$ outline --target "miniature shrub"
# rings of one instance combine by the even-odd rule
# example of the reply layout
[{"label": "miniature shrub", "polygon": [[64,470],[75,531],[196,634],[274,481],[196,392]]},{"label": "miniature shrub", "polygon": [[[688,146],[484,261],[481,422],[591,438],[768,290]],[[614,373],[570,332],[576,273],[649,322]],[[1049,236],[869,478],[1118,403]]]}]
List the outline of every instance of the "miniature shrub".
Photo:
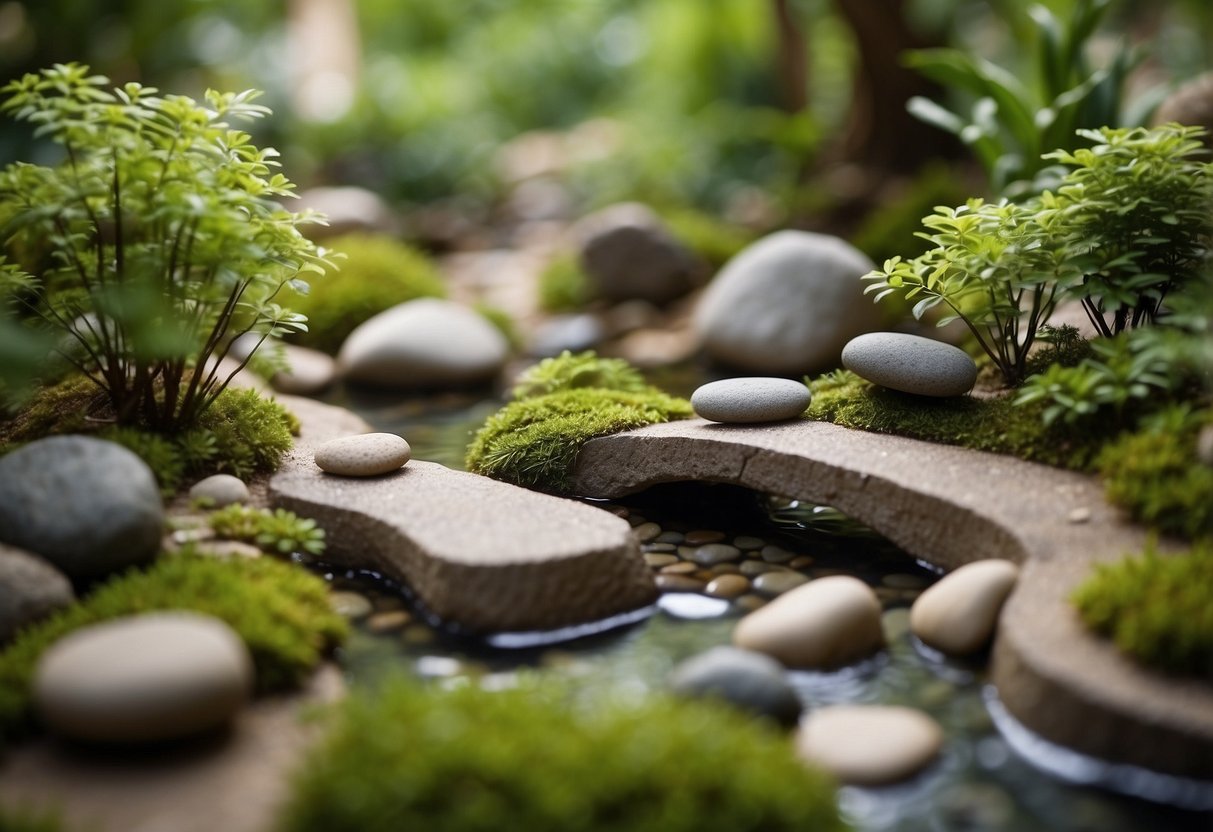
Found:
[{"label": "miniature shrub", "polygon": [[639,705],[600,696],[592,703],[576,703],[560,686],[525,683],[514,689],[488,691],[473,684],[444,691],[394,679],[377,691],[358,693],[342,705],[328,738],[313,750],[294,779],[294,792],[280,824],[280,832],[356,829],[371,832],[406,829],[464,832],[511,829],[654,832],[741,832],[745,830],[837,832],[845,828],[837,812],[832,783],[821,773],[798,762],[786,737],[717,705],[650,695]]},{"label": "miniature shrub", "polygon": [[1008,397],[985,399],[966,397],[933,399],[905,394],[872,385],[849,371],[839,371],[814,379],[810,384],[813,396],[807,415],[811,418],[857,429],[902,436],[1003,454],[1061,467],[1083,470],[1091,469],[1104,443],[1115,435],[1116,427],[1110,424],[1080,428],[1062,423],[1044,425],[1041,405],[1015,406]]},{"label": "miniature shrub", "polygon": [[668,396],[653,388],[640,392],[626,392],[587,387],[567,390],[513,401],[490,417],[475,436],[468,450],[466,464],[468,470],[519,485],[557,492],[567,490],[571,470],[581,446],[591,438],[693,415],[688,401]]},{"label": "miniature shrub", "polygon": [[296,552],[317,555],[322,554],[325,548],[325,531],[318,527],[315,520],[308,518],[301,518],[294,513],[280,508],[273,510],[231,504],[211,513],[207,519],[212,529],[218,537],[252,543],[268,553],[288,556]]},{"label": "miniature shrub", "polygon": [[89,75],[88,68],[70,63],[27,75],[3,88],[8,97],[0,108],[63,148],[67,159],[54,168],[16,162],[0,171],[0,220],[4,238],[48,245],[50,266],[36,276],[10,264],[0,264],[0,288],[61,342],[56,352],[106,393],[116,423],[171,433],[192,427],[235,375],[222,372],[218,361],[236,337],[251,332],[263,339],[302,328],[304,319],[278,303],[281,289],[309,272],[324,274],[325,252],[302,236],[297,226],[314,218],[284,210],[276,200],[291,196],[292,183],[278,172],[274,149],[257,150],[248,134],[231,128],[229,121],[261,118],[270,111],[252,103],[258,93],[207,93],[204,105],[184,96],[159,96],[156,89],[131,82],[110,92],[107,78]]},{"label": "miniature shrub", "polygon": [[560,356],[547,358],[525,370],[516,379],[512,393],[513,399],[523,399],[566,390],[590,387],[638,394],[649,388],[640,372],[622,359],[601,358],[592,350],[574,354],[565,349]]},{"label": "miniature shrub", "polygon": [[1125,509],[1133,518],[1166,533],[1192,538],[1213,535],[1213,468],[1203,463],[1197,456],[1198,435],[1202,425],[1213,424],[1213,411],[1195,412],[1184,406],[1175,406],[1156,414],[1139,431],[1125,435],[1105,448],[1099,457],[1098,464],[1109,500]]},{"label": "miniature shrub", "polygon": [[389,237],[364,234],[349,234],[330,240],[332,250],[345,255],[338,271],[334,272],[303,295],[292,296],[290,304],[308,317],[307,331],[296,332],[290,341],[335,355],[347,336],[360,324],[377,314],[398,304],[423,297],[445,297],[446,291],[440,274],[424,253]]},{"label": "miniature shrub", "polygon": [[14,446],[50,435],[87,432],[126,446],[149,465],[166,495],[176,493],[186,476],[196,479],[216,473],[229,473],[244,479],[276,469],[293,442],[291,434],[298,422],[282,405],[250,389],[227,388],[219,394],[209,409],[200,415],[195,426],[168,436],[137,427],[114,426],[85,419],[90,404],[100,393],[86,377],[73,375],[56,385],[40,390],[12,420],[0,423],[0,451],[12,450]]},{"label": "miniature shrub", "polygon": [[0,737],[22,734],[31,727],[30,686],[36,664],[43,651],[61,637],[81,627],[129,615],[158,610],[186,609],[214,616],[229,624],[246,643],[254,660],[257,689],[263,693],[295,687],[347,633],[348,623],[330,608],[326,582],[296,565],[269,558],[224,560],[183,551],[174,555],[164,555],[145,571],[131,570],[104,583],[80,602],[23,631],[0,654]]},{"label": "miniature shrub", "polygon": [[1145,664],[1170,672],[1213,678],[1213,543],[1206,539],[1185,553],[1162,556],[1151,546],[1140,556],[1128,557],[1116,563],[1096,565],[1093,575],[1074,592],[1072,600],[1085,624],[1092,630],[1113,640],[1119,649]]},{"label": "miniature shrub", "polygon": [[539,307],[548,312],[569,312],[581,309],[590,299],[591,292],[587,276],[583,272],[575,255],[566,253],[553,258],[540,274],[538,283]]}]

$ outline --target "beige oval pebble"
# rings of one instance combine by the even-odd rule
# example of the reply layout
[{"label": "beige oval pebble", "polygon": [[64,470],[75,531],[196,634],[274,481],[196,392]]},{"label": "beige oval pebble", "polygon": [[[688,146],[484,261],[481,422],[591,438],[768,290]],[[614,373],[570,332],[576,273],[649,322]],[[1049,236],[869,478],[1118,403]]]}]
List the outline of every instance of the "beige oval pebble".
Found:
[{"label": "beige oval pebble", "polygon": [[382,475],[399,469],[409,461],[411,454],[411,447],[401,436],[389,433],[371,433],[334,439],[324,443],[316,449],[314,457],[316,465],[330,474],[356,477]]},{"label": "beige oval pebble", "polygon": [[1007,560],[990,559],[969,563],[951,572],[921,594],[912,606],[910,621],[912,632],[927,645],[949,655],[965,655],[979,650],[988,644],[994,632],[1002,606],[1012,590],[1019,574],[1019,567]]},{"label": "beige oval pebble", "polygon": [[195,734],[228,722],[245,702],[252,688],[253,668],[249,652],[240,637],[224,622],[204,615],[176,611],[127,617],[83,628],[55,642],[38,661],[33,687],[34,703],[44,723],[55,732],[72,739],[105,742],[142,742],[168,740]]},{"label": "beige oval pebble", "polygon": [[883,643],[880,604],[870,587],[858,579],[848,576],[837,576],[815,580],[790,590],[740,621],[732,634],[736,646],[768,654],[790,667],[830,669],[845,665],[865,657],[879,649]]},{"label": "beige oval pebble", "polygon": [[713,579],[707,586],[705,591],[708,595],[719,598],[731,599],[742,595],[750,589],[750,580],[738,574],[723,574]]},{"label": "beige oval pebble", "polygon": [[943,734],[938,724],[924,712],[904,707],[888,706],[840,705],[817,708],[802,720],[796,742],[798,752],[801,758],[825,769],[843,783],[872,786],[896,782],[914,775],[935,759],[943,745]]}]

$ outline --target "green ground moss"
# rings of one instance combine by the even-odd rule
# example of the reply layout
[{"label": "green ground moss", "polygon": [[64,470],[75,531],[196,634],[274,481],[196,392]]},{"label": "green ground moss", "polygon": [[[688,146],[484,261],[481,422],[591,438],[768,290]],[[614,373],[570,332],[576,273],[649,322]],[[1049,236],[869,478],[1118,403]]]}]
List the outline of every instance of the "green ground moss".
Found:
[{"label": "green ground moss", "polygon": [[900,393],[875,386],[847,371],[838,371],[810,382],[813,398],[807,415],[811,418],[861,430],[892,434],[1008,455],[1056,466],[1080,470],[1091,470],[1102,447],[1113,435],[1111,425],[1102,429],[1083,429],[1062,425],[1044,426],[1039,406],[1014,406],[1009,397],[986,399],[963,397],[937,399]]},{"label": "green ground moss", "polygon": [[592,298],[588,279],[581,268],[575,254],[565,253],[552,259],[540,274],[538,281],[538,295],[539,305],[542,310],[552,313],[579,311]]},{"label": "green ground moss", "polygon": [[833,785],[822,774],[799,763],[787,739],[770,728],[716,705],[648,695],[640,705],[601,696],[580,703],[558,685],[525,681],[518,688],[488,692],[475,684],[443,691],[396,679],[375,692],[360,692],[342,705],[328,738],[312,751],[294,780],[294,791],[278,829],[283,832],[432,830],[436,832],[487,832],[504,828],[585,832],[616,830],[632,832],[781,832],[837,832],[845,828],[837,812]]},{"label": "green ground moss", "polygon": [[1141,556],[1129,557],[1116,563],[1097,566],[1093,574],[1071,597],[1081,617],[1092,630],[1113,640],[1119,649],[1145,664],[1168,672],[1213,678],[1213,541],[1205,538],[1186,553],[1161,556],[1151,546]]},{"label": "green ground moss", "polygon": [[291,337],[292,342],[333,354],[337,352],[348,335],[360,324],[377,314],[397,304],[423,297],[444,297],[446,293],[440,273],[423,253],[390,237],[364,234],[350,234],[332,239],[327,247],[346,256],[339,264],[339,269],[310,281],[310,289],[307,296],[292,292],[283,304],[308,316],[308,331]]},{"label": "green ground moss", "polygon": [[565,349],[559,356],[547,358],[523,371],[518,377],[512,390],[513,399],[524,399],[577,388],[597,388],[630,393],[641,393],[651,390],[640,371],[622,359],[600,357],[593,351],[586,351],[574,354]]},{"label": "green ground moss", "polygon": [[67,633],[88,625],[145,612],[177,609],[197,611],[222,619],[237,632],[249,648],[255,664],[256,687],[260,693],[296,687],[328,652],[347,637],[348,623],[330,607],[328,587],[323,580],[296,565],[269,558],[247,559],[221,559],[185,552],[163,556],[147,570],[131,570],[104,583],[78,603],[25,630],[0,653],[0,739],[26,734],[34,727],[30,706],[30,686],[37,661],[45,649]]},{"label": "green ground moss", "polygon": [[756,232],[726,222],[710,214],[689,208],[663,210],[660,215],[673,236],[712,267],[713,271],[717,270],[760,236]]},{"label": "green ground moss", "polygon": [[1122,507],[1135,519],[1160,531],[1190,539],[1213,536],[1213,468],[1201,462],[1197,454],[1197,441],[1201,425],[1213,423],[1213,411],[1189,413],[1173,408],[1169,414],[1162,414],[1143,429],[1123,436],[1108,445],[1099,456],[1098,465],[1110,501]]},{"label": "green ground moss", "polygon": [[209,525],[218,538],[245,542],[257,546],[264,552],[281,556],[289,556],[295,553],[305,553],[316,556],[322,555],[326,547],[324,529],[318,527],[314,519],[300,517],[294,513],[281,508],[273,509],[259,508],[237,504],[232,504],[212,512],[208,518]]},{"label": "green ground moss", "polygon": [[652,388],[642,392],[625,392],[591,388],[578,388],[512,402],[490,417],[474,438],[466,458],[467,470],[519,485],[559,493],[567,491],[572,468],[581,445],[592,438],[693,415],[688,401],[666,395]]},{"label": "green ground moss", "polygon": [[75,375],[37,392],[27,405],[11,419],[0,423],[0,455],[44,436],[83,432],[125,445],[149,465],[166,496],[175,493],[188,478],[197,479],[217,473],[228,473],[244,479],[275,470],[293,443],[292,434],[298,430],[298,420],[279,403],[250,389],[230,388],[221,393],[209,409],[201,415],[195,427],[170,437],[130,427],[118,427],[85,418],[104,397],[95,385],[83,376]]}]

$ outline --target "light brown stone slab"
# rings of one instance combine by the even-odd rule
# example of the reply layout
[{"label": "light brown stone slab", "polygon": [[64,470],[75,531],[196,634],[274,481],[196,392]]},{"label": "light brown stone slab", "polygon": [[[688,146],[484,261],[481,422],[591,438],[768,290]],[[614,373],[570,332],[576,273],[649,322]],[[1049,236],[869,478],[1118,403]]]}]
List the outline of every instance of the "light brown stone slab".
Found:
[{"label": "light brown stone slab", "polygon": [[582,503],[534,492],[474,474],[454,471],[437,464],[414,460],[396,472],[378,477],[356,479],[325,474],[313,463],[313,448],[322,441],[362,430],[342,411],[313,402],[291,399],[287,404],[299,414],[304,433],[268,486],[270,503],[315,519],[327,531],[326,559],[341,564],[377,570],[408,585],[430,613],[471,633],[546,630],[588,623],[645,607],[656,600],[657,589],[626,521]]},{"label": "light brown stone slab", "polygon": [[657,425],[590,441],[579,455],[572,485],[576,492],[590,497],[619,497],[659,483],[688,480],[729,483],[833,506],[879,531],[911,554],[948,569],[983,558],[1005,558],[1024,567],[1016,589],[1004,607],[992,657],[992,677],[1004,705],[1021,723],[1047,739],[1091,755],[1187,777],[1213,779],[1213,686],[1199,680],[1168,677],[1136,664],[1084,628],[1067,600],[1075,587],[1088,576],[1093,562],[1115,559],[1142,548],[1146,535],[1107,505],[1096,478],[990,454],[805,421],[759,426],[715,425],[696,419]]}]

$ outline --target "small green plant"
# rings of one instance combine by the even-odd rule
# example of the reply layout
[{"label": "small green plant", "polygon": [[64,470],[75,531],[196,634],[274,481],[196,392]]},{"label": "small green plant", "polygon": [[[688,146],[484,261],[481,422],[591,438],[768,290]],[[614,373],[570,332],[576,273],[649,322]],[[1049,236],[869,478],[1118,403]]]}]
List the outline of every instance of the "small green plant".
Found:
[{"label": "small green plant", "polygon": [[525,370],[516,379],[512,393],[513,399],[523,399],[571,389],[588,388],[597,388],[622,392],[639,393],[649,388],[640,372],[622,359],[601,358],[593,350],[574,354],[565,349],[560,356],[547,358]]},{"label": "small green plant", "polygon": [[208,521],[215,534],[221,538],[252,543],[268,553],[283,555],[298,553],[321,555],[325,548],[325,532],[311,518],[301,518],[294,513],[280,508],[272,510],[232,504],[210,514]]},{"label": "small green plant", "polygon": [[686,701],[650,694],[639,705],[600,693],[593,702],[578,703],[564,686],[526,681],[514,689],[489,691],[473,684],[443,691],[396,678],[376,690],[357,693],[341,705],[327,739],[314,749],[295,776],[292,795],[278,829],[282,832],[358,829],[367,832],[412,829],[458,832],[501,829],[662,832],[792,832],[840,832],[845,828],[836,808],[833,784],[819,771],[798,762],[787,738],[718,704]]},{"label": "small green plant", "polygon": [[356,233],[338,237],[330,241],[330,247],[345,256],[340,269],[302,294],[291,297],[291,305],[308,318],[308,330],[295,333],[287,340],[335,355],[347,337],[357,326],[377,314],[398,304],[424,297],[445,297],[446,291],[441,275],[425,254],[390,237]]},{"label": "small green plant", "polygon": [[583,387],[513,401],[489,418],[474,438],[468,450],[466,464],[468,470],[520,485],[556,492],[567,490],[573,464],[582,445],[591,438],[693,415],[689,402],[668,396],[652,388],[639,392],[625,392],[589,387]]},{"label": "small green plant", "polygon": [[0,290],[23,305],[31,317],[61,338],[60,355],[105,392],[115,422],[170,433],[192,427],[234,377],[218,364],[234,338],[251,331],[263,339],[304,328],[304,319],[276,302],[284,285],[306,286],[301,275],[325,272],[326,254],[300,234],[298,226],[315,218],[283,210],[276,200],[291,196],[291,182],[278,172],[273,149],[257,150],[248,134],[232,128],[228,121],[260,118],[270,111],[253,103],[257,92],[207,93],[205,104],[132,83],[107,91],[108,78],[90,75],[87,67],[69,63],[9,83],[1,109],[61,146],[66,159],[55,168],[17,162],[0,171],[0,237],[49,248],[49,269],[30,276],[12,264],[0,265]]},{"label": "small green plant", "polygon": [[1168,672],[1213,678],[1213,542],[1207,539],[1195,544],[1189,552],[1161,555],[1152,544],[1139,556],[1126,558],[1116,563],[1098,565],[1093,575],[1074,592],[1072,600],[1085,624],[1092,630],[1113,640],[1119,649],[1145,664]]},{"label": "small green plant", "polygon": [[1093,262],[1084,276],[1080,297],[1088,316],[1098,332],[1109,337],[1130,328],[1155,322],[1169,294],[1195,282],[1201,275],[1213,225],[1213,180],[1209,165],[1196,158],[1203,150],[1201,128],[1170,125],[1159,128],[1079,131],[1093,147],[1049,153],[1045,157],[1069,167],[1059,191],[1076,254]]},{"label": "small green plant", "polygon": [[1131,111],[1124,105],[1127,77],[1143,58],[1142,53],[1123,44],[1109,53],[1114,56],[1105,68],[1093,68],[1090,56],[1092,39],[1112,0],[1076,0],[1067,19],[1059,19],[1043,5],[1032,5],[1028,10],[1034,34],[1027,42],[1035,72],[1017,73],[977,57],[973,51],[947,48],[911,51],[905,55],[906,63],[958,94],[972,96],[970,113],[954,112],[924,97],[911,98],[906,107],[918,118],[956,136],[971,149],[984,168],[994,193],[1017,197],[1033,190],[1032,180],[1044,169],[1049,159],[1041,155],[1055,148],[1076,149],[1085,138],[1078,130],[1144,122],[1152,101],[1148,98]]},{"label": "small green plant", "polygon": [[1177,405],[1165,409],[1148,418],[1140,430],[1125,435],[1107,447],[1099,457],[1098,466],[1110,501],[1122,507],[1135,519],[1163,532],[1188,538],[1213,537],[1213,468],[1201,461],[1197,454],[1198,435],[1202,427],[1213,423],[1213,410],[1195,410],[1189,405]]},{"label": "small green plant", "polygon": [[590,299],[590,288],[588,279],[582,270],[575,255],[570,252],[556,256],[541,272],[538,283],[539,303],[540,308],[548,312],[570,312],[580,310]]},{"label": "small green plant", "polygon": [[37,662],[45,649],[67,633],[88,625],[143,612],[178,609],[191,610],[214,616],[228,623],[246,643],[254,660],[257,690],[265,693],[294,687],[347,635],[348,623],[330,607],[326,582],[297,565],[270,558],[223,560],[191,553],[188,549],[173,555],[163,555],[145,571],[133,570],[106,582],[77,604],[25,630],[0,653],[0,738],[23,734],[31,729],[30,685]]},{"label": "small green plant", "polygon": [[523,342],[517,326],[510,313],[499,307],[483,302],[477,302],[474,307],[475,311],[498,330],[505,338],[511,348],[517,350],[523,346]]}]

